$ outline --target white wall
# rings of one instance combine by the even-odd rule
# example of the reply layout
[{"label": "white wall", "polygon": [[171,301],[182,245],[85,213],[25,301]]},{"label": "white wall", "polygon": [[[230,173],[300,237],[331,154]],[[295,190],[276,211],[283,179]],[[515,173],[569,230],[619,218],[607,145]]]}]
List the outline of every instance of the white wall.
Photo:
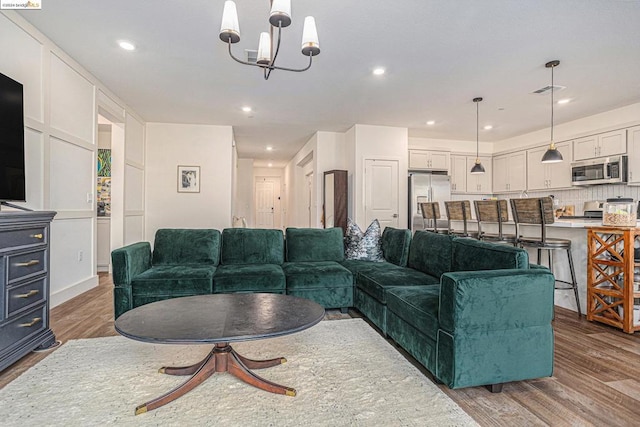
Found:
[{"label": "white wall", "polygon": [[244,217],[247,222],[247,227],[253,227],[254,213],[254,199],[253,194],[254,190],[253,159],[237,159],[237,178],[234,216],[240,218]]},{"label": "white wall", "polygon": [[314,135],[286,166],[283,172],[284,184],[286,226],[295,227],[305,227],[309,224],[307,206],[308,189],[306,187],[306,176],[313,172],[311,218],[311,226],[318,228],[323,226],[321,222],[323,203],[323,192],[324,172],[338,169],[347,170],[349,166],[347,151],[348,147],[344,133],[319,131]]},{"label": "white wall", "polygon": [[[311,172],[316,174],[315,163],[315,158],[317,147],[317,134],[315,134],[292,159],[285,168],[285,194],[286,218],[285,227],[308,227],[308,214],[306,202],[305,175]],[[312,224],[316,223],[319,217],[316,205],[311,211]]]},{"label": "white wall", "polygon": [[18,14],[12,11],[1,11],[0,17],[0,72],[24,84],[27,202],[21,205],[36,210],[56,210],[57,214],[51,227],[51,307],[55,306],[97,285],[96,264],[96,220],[95,205],[97,138],[97,115],[100,93],[109,98],[113,108],[135,118],[134,113],[93,76]]},{"label": "white wall", "polygon": [[[146,216],[145,235],[147,240],[152,241],[157,228],[210,228],[223,229],[231,226],[232,210],[231,204],[233,156],[232,152],[233,134],[231,126],[194,125],[186,124],[146,123],[146,144],[145,171]],[[201,174],[200,193],[177,193],[177,169],[178,165],[189,166],[199,166]]]},{"label": "white wall", "polygon": [[366,227],[364,205],[365,201],[364,186],[364,164],[367,159],[399,160],[399,166],[398,172],[399,176],[399,228],[407,228],[407,211],[408,185],[406,177],[408,173],[408,130],[405,128],[364,125],[356,124],[354,128],[354,139],[350,134],[347,138],[355,147],[353,191],[353,217],[360,227]]}]

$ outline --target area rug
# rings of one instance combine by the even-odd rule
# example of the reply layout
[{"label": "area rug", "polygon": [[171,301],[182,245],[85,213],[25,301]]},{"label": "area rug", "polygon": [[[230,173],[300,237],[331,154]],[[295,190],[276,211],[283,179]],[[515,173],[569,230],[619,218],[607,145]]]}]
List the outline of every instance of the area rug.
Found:
[{"label": "area rug", "polygon": [[155,410],[134,416],[135,407],[168,391],[182,382],[185,378],[159,374],[158,367],[169,365],[188,365],[204,358],[212,346],[159,345],[137,342],[120,336],[69,341],[0,391],[0,426],[100,426],[107,425],[208,426],[476,426],[474,420],[366,323],[360,319],[324,321],[305,331],[284,337],[233,344],[239,353],[253,359],[286,357],[288,362],[279,366],[258,371],[262,377],[297,389],[297,397],[272,394],[252,387],[227,374],[215,374],[202,384],[177,400]]}]

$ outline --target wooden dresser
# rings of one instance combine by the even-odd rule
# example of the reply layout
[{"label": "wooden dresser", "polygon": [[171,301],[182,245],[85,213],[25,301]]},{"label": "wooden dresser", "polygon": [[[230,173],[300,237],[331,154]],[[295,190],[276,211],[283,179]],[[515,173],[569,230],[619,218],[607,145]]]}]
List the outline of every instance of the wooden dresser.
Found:
[{"label": "wooden dresser", "polygon": [[55,344],[55,337],[49,327],[49,260],[50,224],[56,212],[35,212],[4,211],[0,215],[0,371],[4,369],[28,353],[37,348],[44,349]]}]

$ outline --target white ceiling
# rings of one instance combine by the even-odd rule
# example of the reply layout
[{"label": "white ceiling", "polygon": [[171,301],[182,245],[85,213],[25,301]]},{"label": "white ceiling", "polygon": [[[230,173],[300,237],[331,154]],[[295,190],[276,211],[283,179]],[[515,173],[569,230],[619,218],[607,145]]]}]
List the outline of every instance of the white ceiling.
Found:
[{"label": "white ceiling", "polygon": [[[480,105],[480,125],[493,124],[493,131],[480,130],[480,141],[497,141],[550,126],[550,97],[529,93],[550,83],[551,74],[544,64],[556,58],[562,62],[555,70],[555,83],[568,87],[555,98],[573,98],[571,103],[555,107],[556,124],[634,103],[640,102],[640,1],[614,0],[375,0],[292,0],[292,25],[285,29],[277,66],[304,67],[308,59],[300,54],[303,17],[311,15],[316,18],[321,50],[309,72],[295,73],[275,70],[267,82],[258,68],[238,64],[228,57],[227,47],[218,37],[224,1],[198,0],[46,0],[41,11],[24,11],[20,14],[78,61],[147,121],[233,125],[239,156],[284,165],[316,131],[345,131],[356,123],[408,127],[410,136],[475,141],[476,133],[474,96],[486,99]],[[236,0],[242,40],[232,47],[238,56],[246,49],[256,49],[260,31],[268,31],[269,0]],[[129,39],[137,45],[136,52],[125,52],[116,45],[119,39]],[[385,66],[388,72],[380,78],[370,73],[375,66]],[[255,110],[248,115],[240,109],[247,104]],[[426,120],[436,120],[435,126],[426,126]],[[266,145],[276,148],[266,153]]]}]

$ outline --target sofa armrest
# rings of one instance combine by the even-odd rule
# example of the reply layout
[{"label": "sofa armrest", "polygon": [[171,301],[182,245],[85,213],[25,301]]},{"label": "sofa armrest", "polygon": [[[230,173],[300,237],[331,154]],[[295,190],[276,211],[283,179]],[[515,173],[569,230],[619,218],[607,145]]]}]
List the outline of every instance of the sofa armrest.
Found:
[{"label": "sofa armrest", "polygon": [[114,250],[111,254],[112,258],[113,280],[114,285],[119,286],[130,286],[131,282],[134,277],[151,268],[151,248],[149,242],[139,242]]},{"label": "sofa armrest", "polygon": [[550,325],[553,316],[554,294],[554,277],[548,269],[504,269],[500,270],[491,270],[445,273],[441,278],[439,317],[440,329],[454,335],[456,331],[475,332],[514,329],[531,326]]}]

